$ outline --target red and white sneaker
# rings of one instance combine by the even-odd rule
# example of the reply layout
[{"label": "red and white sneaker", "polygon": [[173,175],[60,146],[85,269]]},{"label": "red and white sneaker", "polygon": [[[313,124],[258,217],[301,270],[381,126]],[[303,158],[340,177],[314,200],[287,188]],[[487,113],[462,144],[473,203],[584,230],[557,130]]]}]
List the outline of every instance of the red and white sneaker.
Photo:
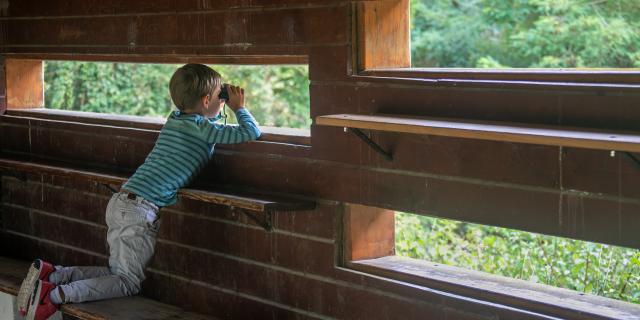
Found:
[{"label": "red and white sneaker", "polygon": [[17,297],[17,302],[19,313],[23,316],[27,314],[27,310],[29,302],[29,298],[34,290],[35,283],[39,280],[43,280],[47,281],[50,273],[54,271],[54,267],[52,264],[39,259],[36,259],[32,264],[28,271],[27,275],[23,281],[19,290]]},{"label": "red and white sneaker", "polygon": [[50,298],[50,292],[56,288],[55,284],[42,280],[37,280],[34,289],[33,293],[31,297],[26,320],[46,320],[59,309],[59,305],[53,303]]}]

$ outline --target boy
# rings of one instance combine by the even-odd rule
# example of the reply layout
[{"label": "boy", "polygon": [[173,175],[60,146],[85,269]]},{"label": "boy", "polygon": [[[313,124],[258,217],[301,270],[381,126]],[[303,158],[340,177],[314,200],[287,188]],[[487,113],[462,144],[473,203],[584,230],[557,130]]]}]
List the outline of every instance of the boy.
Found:
[{"label": "boy", "polygon": [[[21,286],[17,300],[19,311],[29,319],[46,319],[56,311],[62,303],[75,303],[134,295],[139,292],[141,283],[144,279],[144,268],[153,255],[156,237],[160,224],[158,214],[159,208],[175,204],[178,189],[188,184],[207,163],[211,159],[215,143],[239,143],[257,139],[261,133],[252,115],[244,106],[244,89],[224,84],[229,96],[228,101],[220,99],[221,77],[216,71],[204,65],[196,64],[187,64],[177,70],[170,80],[170,93],[172,100],[179,110],[172,112],[162,129],[153,149],[144,162],[122,187],[120,191],[112,196],[106,209],[107,235],[109,255],[109,267],[60,267],[38,259],[34,262]],[[235,112],[239,126],[215,124],[225,103]]]}]

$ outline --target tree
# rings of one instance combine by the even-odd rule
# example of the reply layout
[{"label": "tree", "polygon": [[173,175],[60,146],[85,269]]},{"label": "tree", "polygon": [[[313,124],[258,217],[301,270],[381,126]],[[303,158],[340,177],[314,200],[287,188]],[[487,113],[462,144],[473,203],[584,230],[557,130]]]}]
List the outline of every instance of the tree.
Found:
[{"label": "tree", "polygon": [[442,0],[412,0],[412,62],[414,66],[429,67],[485,67],[498,68],[503,67],[536,68],[640,68],[640,2],[635,0],[601,1],[575,0],[507,0],[503,1],[485,0],[452,1]]},{"label": "tree", "polygon": [[[49,61],[45,62],[45,104],[48,108],[119,114],[165,117],[173,107],[168,88],[170,78],[178,65],[80,62]],[[223,81],[245,87],[246,102],[260,125],[299,128],[308,128],[311,123],[309,108],[309,91],[308,68],[304,66],[242,66],[221,65],[213,67],[223,76]]]}]

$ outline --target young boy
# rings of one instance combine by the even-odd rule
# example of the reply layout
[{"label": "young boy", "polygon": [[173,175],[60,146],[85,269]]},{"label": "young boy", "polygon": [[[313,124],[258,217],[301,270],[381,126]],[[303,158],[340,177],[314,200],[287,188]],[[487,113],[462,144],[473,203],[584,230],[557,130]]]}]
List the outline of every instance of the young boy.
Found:
[{"label": "young boy", "polygon": [[[221,76],[211,68],[198,64],[187,64],[177,70],[170,80],[170,93],[172,100],[179,110],[172,112],[161,131],[155,146],[144,162],[123,186],[121,190],[113,195],[106,208],[107,238],[109,246],[109,267],[60,267],[38,259],[34,262],[21,286],[17,300],[19,311],[29,319],[46,319],[56,311],[62,303],[75,303],[134,295],[140,291],[142,282],[145,278],[143,270],[154,253],[156,237],[160,224],[158,214],[159,208],[175,204],[178,189],[188,184],[207,163],[212,158],[215,143],[239,143],[257,139],[261,133],[254,118],[244,106],[244,90],[240,87],[225,85],[229,97],[228,102],[218,97],[221,91]],[[239,125],[223,125],[215,123],[225,103],[235,112]]]}]

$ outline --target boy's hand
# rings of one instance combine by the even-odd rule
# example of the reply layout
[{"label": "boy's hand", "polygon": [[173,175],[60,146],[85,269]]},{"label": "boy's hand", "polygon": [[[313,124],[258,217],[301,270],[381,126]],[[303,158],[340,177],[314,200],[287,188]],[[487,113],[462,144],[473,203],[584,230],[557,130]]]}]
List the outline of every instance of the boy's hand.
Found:
[{"label": "boy's hand", "polygon": [[244,89],[238,86],[233,86],[228,84],[224,84],[227,86],[227,90],[229,94],[229,100],[227,103],[228,105],[234,112],[243,107],[245,102],[244,99]]}]

